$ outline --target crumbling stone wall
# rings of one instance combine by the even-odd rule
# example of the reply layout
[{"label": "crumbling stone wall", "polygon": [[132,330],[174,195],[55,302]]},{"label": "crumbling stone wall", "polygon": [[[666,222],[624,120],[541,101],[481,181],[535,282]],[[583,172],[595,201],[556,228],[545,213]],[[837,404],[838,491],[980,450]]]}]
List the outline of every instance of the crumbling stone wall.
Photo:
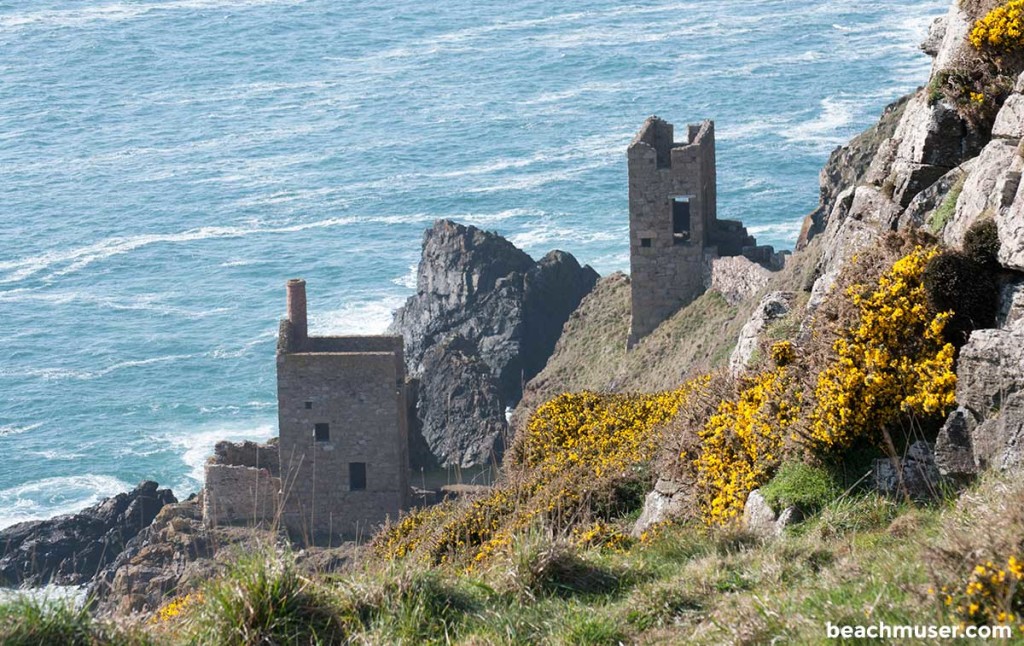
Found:
[{"label": "crumbling stone wall", "polygon": [[203,518],[206,525],[211,526],[239,524],[249,526],[267,526],[275,522],[279,508],[281,487],[281,479],[272,475],[269,469],[216,463],[210,462],[205,467],[205,487],[203,499]]},{"label": "crumbling stone wall", "polygon": [[[715,161],[714,123],[706,121],[698,126],[689,126],[687,143],[674,143],[673,124],[651,116],[628,148],[631,272],[631,302],[632,316],[629,343],[630,347],[655,329],[665,320],[704,291],[707,235],[716,220],[717,196]],[[688,241],[678,241],[673,234],[673,197],[689,195],[690,221]]]},{"label": "crumbling stone wall", "polygon": [[266,525],[275,521],[279,507],[281,487],[278,446],[275,439],[265,444],[248,441],[237,443],[222,441],[215,446],[214,454],[204,467],[203,519],[207,526],[239,524],[251,526]]},{"label": "crumbling stone wall", "polygon": [[[753,261],[777,269],[782,261],[770,246],[759,246],[740,221],[717,220],[717,179],[714,123],[709,121],[687,126],[687,140],[681,143],[674,141],[674,126],[658,117],[649,117],[628,148],[631,279],[631,326],[627,343],[630,348],[679,310],[702,294],[708,286],[711,261],[720,256],[745,256]],[[673,220],[673,203],[678,198],[687,198],[689,205],[689,227],[684,238],[675,234]]]}]

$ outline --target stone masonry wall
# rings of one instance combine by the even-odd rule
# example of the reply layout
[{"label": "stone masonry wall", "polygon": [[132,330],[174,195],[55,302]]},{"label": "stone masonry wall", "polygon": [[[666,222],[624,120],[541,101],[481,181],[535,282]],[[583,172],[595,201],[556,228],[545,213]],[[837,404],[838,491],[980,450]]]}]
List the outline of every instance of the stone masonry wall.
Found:
[{"label": "stone masonry wall", "polygon": [[280,478],[272,476],[269,469],[234,465],[211,463],[205,464],[205,487],[203,499],[203,519],[207,526],[238,524],[249,526],[267,525],[273,522],[277,515],[281,485]]},{"label": "stone masonry wall", "polygon": [[[328,536],[367,537],[372,526],[394,517],[408,505],[407,404],[403,362],[400,354],[393,352],[316,352],[280,353],[277,357],[281,471],[285,497],[283,519],[292,533],[315,540]],[[362,491],[349,491],[349,464],[366,463],[366,488]],[[329,441],[321,442],[314,439],[314,426],[318,423],[329,423]],[[336,347],[357,348],[339,341]]]},{"label": "stone masonry wall", "polygon": [[[632,316],[629,345],[633,345],[681,308],[704,292],[708,261],[715,256],[715,249],[707,246],[709,233],[715,229],[717,208],[714,124],[709,121],[687,128],[687,144],[667,144],[673,140],[673,125],[655,117],[648,119],[628,149],[631,273],[631,302]],[[673,238],[672,197],[690,195],[690,229],[688,241],[680,243]],[[666,151],[669,164],[665,165]]]}]

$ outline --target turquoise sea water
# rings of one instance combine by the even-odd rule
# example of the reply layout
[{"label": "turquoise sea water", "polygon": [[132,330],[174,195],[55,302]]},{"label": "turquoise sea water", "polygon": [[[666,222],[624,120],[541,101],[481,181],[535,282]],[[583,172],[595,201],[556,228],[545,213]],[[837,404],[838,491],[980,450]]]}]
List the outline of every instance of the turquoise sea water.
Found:
[{"label": "turquoise sea water", "polygon": [[929,60],[916,49],[930,19],[946,10],[948,0],[746,0],[620,3],[603,0],[555,2],[252,0],[0,0],[0,475],[0,526],[74,510],[148,477],[183,495],[198,488],[202,462],[217,438],[266,438],[275,433],[274,337],[289,276],[309,280],[312,328],[319,332],[380,332],[412,288],[422,230],[441,216],[499,231],[536,256],[557,246],[604,272],[628,268],[624,147],[645,117],[653,112],[677,124],[713,117],[719,136],[720,217],[742,219],[761,241],[791,247],[803,215],[816,205],[818,172],[831,149],[873,122],[884,105],[926,80]]}]

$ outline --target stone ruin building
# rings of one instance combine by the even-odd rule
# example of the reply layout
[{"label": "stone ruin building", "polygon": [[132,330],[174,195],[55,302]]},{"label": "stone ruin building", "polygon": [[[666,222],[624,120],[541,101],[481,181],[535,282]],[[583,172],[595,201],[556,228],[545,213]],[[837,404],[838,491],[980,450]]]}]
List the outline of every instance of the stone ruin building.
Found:
[{"label": "stone ruin building", "polygon": [[632,347],[680,309],[701,295],[708,288],[712,261],[718,257],[743,255],[755,263],[774,264],[779,260],[771,246],[759,246],[739,221],[717,220],[717,184],[714,122],[710,121],[688,126],[686,142],[675,142],[673,125],[653,115],[648,118],[627,150],[631,281],[631,324],[627,346]]},{"label": "stone ruin building", "polygon": [[367,537],[374,526],[396,516],[410,504],[407,413],[409,408],[402,338],[385,336],[312,337],[308,335],[305,281],[292,279],[287,285],[287,317],[281,321],[277,353],[279,439],[265,445],[220,443],[205,468],[204,517],[209,525],[235,524],[268,525],[279,522],[293,535],[308,540]]}]

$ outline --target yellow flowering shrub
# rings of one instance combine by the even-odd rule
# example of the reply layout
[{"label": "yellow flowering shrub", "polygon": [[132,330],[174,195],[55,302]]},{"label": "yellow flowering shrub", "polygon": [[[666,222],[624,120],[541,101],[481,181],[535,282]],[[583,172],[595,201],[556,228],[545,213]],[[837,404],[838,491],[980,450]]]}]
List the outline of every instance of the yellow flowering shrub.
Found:
[{"label": "yellow flowering shrub", "polygon": [[[741,514],[748,494],[754,489],[766,483],[780,463],[788,429],[799,419],[802,394],[787,365],[781,365],[741,381],[739,396],[722,401],[700,431],[700,452],[695,462],[700,507],[705,520],[710,524],[724,524]],[[778,352],[784,360],[789,357],[790,349]]]},{"label": "yellow flowering shrub", "polygon": [[196,592],[176,597],[160,608],[151,619],[150,622],[154,624],[165,623],[175,620],[189,607],[195,604],[202,603],[204,599],[202,592]]},{"label": "yellow flowering shrub", "polygon": [[857,438],[876,438],[878,433],[908,415],[944,415],[955,403],[954,347],[943,340],[943,331],[951,314],[932,312],[921,279],[926,264],[938,251],[919,247],[895,262],[878,280],[876,285],[852,285],[845,294],[856,309],[855,321],[840,332],[832,347],[835,356],[830,365],[819,374],[814,389],[815,406],[810,418],[810,438],[823,449],[848,447]]},{"label": "yellow flowering shrub", "polygon": [[982,50],[986,49],[995,52],[1008,52],[1021,49],[1024,45],[1024,0],[1012,0],[995,8],[974,24],[969,34],[969,41],[977,49]]},{"label": "yellow flowering shrub", "polygon": [[[561,395],[538,408],[506,457],[506,474],[486,496],[415,512],[376,534],[372,548],[380,558],[393,559],[414,555],[431,565],[452,562],[477,563],[510,547],[514,533],[541,522],[559,531],[571,531],[583,522],[600,522],[604,507],[599,503],[615,485],[634,478],[640,465],[651,461],[661,437],[660,426],[673,417],[687,397],[710,383],[708,376],[692,380],[675,390],[656,394],[601,394],[590,392]],[[601,544],[625,545],[624,540],[608,535],[600,539]],[[586,541],[597,540],[599,532],[587,536]],[[595,524],[583,531],[594,532]]]},{"label": "yellow flowering shrub", "polygon": [[619,526],[602,521],[597,521],[589,525],[577,527],[572,530],[572,542],[579,547],[600,547],[616,551],[625,551],[633,544],[634,539],[623,532]]},{"label": "yellow flowering shrub", "polygon": [[942,588],[942,600],[954,620],[973,625],[1002,625],[1015,626],[1020,635],[1024,637],[1024,558],[1010,555],[1004,566],[991,561],[976,565],[962,590],[951,589],[948,585]]}]

